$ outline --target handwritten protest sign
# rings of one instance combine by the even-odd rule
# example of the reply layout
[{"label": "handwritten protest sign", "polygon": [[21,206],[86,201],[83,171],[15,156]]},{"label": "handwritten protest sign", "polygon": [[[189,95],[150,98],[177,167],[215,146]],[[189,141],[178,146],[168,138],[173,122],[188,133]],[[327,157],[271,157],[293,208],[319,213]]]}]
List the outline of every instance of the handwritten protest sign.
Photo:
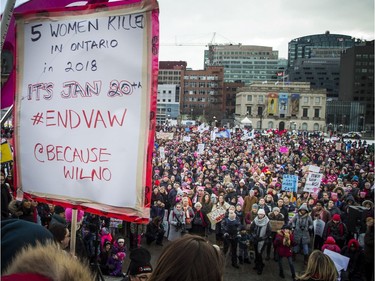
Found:
[{"label": "handwritten protest sign", "polygon": [[285,174],[283,175],[282,186],[282,190],[288,191],[297,192],[297,190],[298,176],[294,175]]},{"label": "handwritten protest sign", "polygon": [[317,192],[321,184],[321,179],[322,181],[323,174],[319,173],[309,172],[308,176],[307,177],[304,189],[304,191],[311,192]]},{"label": "handwritten protest sign", "polygon": [[157,71],[158,13],[156,1],[147,0],[137,4],[90,9],[63,11],[21,15],[17,21],[17,47],[16,130],[16,140],[18,183],[23,191],[32,195],[116,215],[126,220],[130,217],[148,217],[151,179],[151,158],[147,159],[147,153],[152,154],[155,119],[157,84],[153,72]]},{"label": "handwritten protest sign", "polygon": [[225,216],[226,211],[224,207],[220,207],[215,209],[209,213],[207,215],[211,223],[211,224],[215,224],[221,221]]}]

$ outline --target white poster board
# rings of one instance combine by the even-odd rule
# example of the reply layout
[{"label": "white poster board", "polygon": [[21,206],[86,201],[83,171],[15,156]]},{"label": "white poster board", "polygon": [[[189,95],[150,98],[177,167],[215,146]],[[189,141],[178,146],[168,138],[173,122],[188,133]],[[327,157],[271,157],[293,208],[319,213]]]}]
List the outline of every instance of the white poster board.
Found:
[{"label": "white poster board", "polygon": [[18,183],[24,192],[47,198],[68,200],[75,203],[102,204],[111,206],[132,208],[138,211],[143,211],[146,174],[146,155],[149,132],[149,118],[151,93],[150,70],[150,53],[151,7],[144,6],[142,10],[120,8],[87,11],[83,13],[50,13],[41,17],[33,15],[23,17],[17,21],[18,71],[16,98],[16,122]]},{"label": "white poster board", "polygon": [[304,191],[317,193],[316,192],[319,190],[321,183],[321,179],[322,181],[323,174],[319,173],[309,172],[307,177],[304,189]]}]

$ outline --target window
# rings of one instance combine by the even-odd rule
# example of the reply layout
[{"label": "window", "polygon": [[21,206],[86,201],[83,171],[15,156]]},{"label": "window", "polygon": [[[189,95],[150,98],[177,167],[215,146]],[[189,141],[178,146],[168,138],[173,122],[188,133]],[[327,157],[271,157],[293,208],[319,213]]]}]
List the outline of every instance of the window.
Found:
[{"label": "window", "polygon": [[260,106],[259,105],[257,112],[257,116],[262,116],[263,114],[263,108]]},{"label": "window", "polygon": [[259,103],[263,103],[264,102],[264,98],[263,95],[259,95],[258,97],[258,101]]},{"label": "window", "polygon": [[303,102],[304,104],[308,104],[308,97],[303,97]]},{"label": "window", "polygon": [[306,131],[308,128],[308,127],[307,123],[302,123],[302,130]]},{"label": "window", "polygon": [[252,113],[252,107],[251,106],[247,106],[247,115],[251,115]]},{"label": "window", "polygon": [[318,123],[314,123],[313,128],[314,126],[313,130],[314,128],[314,131],[319,131],[319,124]]},{"label": "window", "polygon": [[303,113],[302,117],[308,117],[308,108],[303,108]]},{"label": "window", "polygon": [[320,109],[316,108],[314,110],[314,118],[319,118],[320,116],[319,117],[320,113]]},{"label": "window", "polygon": [[252,102],[252,95],[247,95],[247,100],[248,102]]},{"label": "window", "polygon": [[320,97],[315,97],[315,104],[320,104]]},{"label": "window", "polygon": [[273,123],[274,122],[270,121],[268,123],[268,129],[272,129],[273,127]]}]

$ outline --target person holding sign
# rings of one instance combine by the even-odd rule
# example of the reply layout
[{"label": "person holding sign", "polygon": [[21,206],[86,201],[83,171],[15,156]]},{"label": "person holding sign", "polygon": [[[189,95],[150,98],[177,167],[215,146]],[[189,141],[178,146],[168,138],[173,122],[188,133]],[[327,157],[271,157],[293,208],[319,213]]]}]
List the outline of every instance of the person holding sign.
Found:
[{"label": "person holding sign", "polygon": [[[268,219],[269,217],[272,232],[270,238],[270,243],[267,243],[267,247],[266,252],[267,253],[266,260],[269,260],[270,258],[271,247],[274,241],[277,231],[281,228],[276,226],[279,224],[283,225],[284,221],[284,215],[280,213],[280,208],[276,207],[275,206],[269,214],[268,215]],[[274,260],[277,261],[278,259],[276,249],[274,246],[273,257],[274,255]]]},{"label": "person holding sign", "polygon": [[292,232],[291,227],[290,225],[284,225],[281,230],[278,230],[273,243],[278,256],[279,271],[279,275],[281,278],[285,278],[284,272],[283,270],[282,259],[285,257],[288,261],[288,262],[293,280],[295,277],[295,271],[292,258],[292,251],[294,244],[294,236]]}]

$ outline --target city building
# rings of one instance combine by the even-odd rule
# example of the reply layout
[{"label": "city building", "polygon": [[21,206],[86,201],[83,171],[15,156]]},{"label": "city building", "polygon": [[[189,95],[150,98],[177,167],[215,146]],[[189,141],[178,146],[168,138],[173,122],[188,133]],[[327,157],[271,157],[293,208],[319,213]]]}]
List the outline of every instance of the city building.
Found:
[{"label": "city building", "polygon": [[326,104],[326,91],[323,89],[312,89],[309,83],[303,82],[271,83],[254,83],[247,87],[240,88],[237,93],[235,114],[236,116],[236,124],[240,124],[242,120],[246,117],[250,120],[252,127],[256,129],[300,130],[305,131],[320,131],[325,130]]},{"label": "city building", "polygon": [[209,49],[204,51],[204,63],[205,67],[212,66],[224,66],[224,82],[232,82],[240,81],[248,85],[255,81],[264,81],[277,80],[277,73],[286,69],[287,65],[287,59],[278,59],[278,51],[272,49],[272,47],[246,45],[238,44],[224,44],[220,45],[210,44]]},{"label": "city building", "polygon": [[322,58],[318,58],[298,58],[294,61],[294,65],[289,70],[289,80],[295,82],[309,82],[312,88],[319,88],[326,89],[327,93],[327,98],[338,100],[339,96],[340,65],[340,57]]},{"label": "city building", "polygon": [[156,120],[158,124],[163,124],[170,120],[178,120],[180,116],[180,86],[176,85],[163,84],[159,84],[157,94],[157,107]]},{"label": "city building", "polygon": [[160,61],[159,63],[158,84],[167,84],[180,85],[183,71],[187,68],[187,62],[183,61]]},{"label": "city building", "polygon": [[181,78],[181,100],[180,100],[182,119],[186,118],[191,119],[212,122],[214,116],[218,119],[223,117],[223,100],[224,76],[224,68],[221,66],[212,66],[207,68],[204,70],[185,70],[184,74]]},{"label": "city building", "polygon": [[224,82],[223,99],[223,109],[224,117],[222,121],[223,124],[229,123],[233,123],[234,118],[235,116],[236,96],[238,88],[241,88],[245,86],[245,83],[240,81],[236,81],[238,82]]},{"label": "city building", "polygon": [[347,35],[336,34],[332,34],[328,31],[323,34],[310,35],[297,38],[291,40],[288,44],[288,68],[293,67],[297,59],[306,59],[315,57],[326,58],[334,56],[337,51],[337,49],[341,50],[341,53],[346,49],[354,46],[356,42],[356,39],[352,37]]},{"label": "city building", "polygon": [[374,40],[372,41],[362,43],[344,51],[341,58],[340,75],[340,98],[342,101],[355,102],[359,102],[365,104],[365,110],[363,113],[363,119],[365,123],[365,127],[367,131],[374,131]]},{"label": "city building", "polygon": [[365,127],[365,104],[357,101],[353,102],[347,101],[333,101],[328,100],[326,112],[327,112],[326,118],[326,122],[327,130],[342,133],[353,131],[358,132],[364,131]]}]

